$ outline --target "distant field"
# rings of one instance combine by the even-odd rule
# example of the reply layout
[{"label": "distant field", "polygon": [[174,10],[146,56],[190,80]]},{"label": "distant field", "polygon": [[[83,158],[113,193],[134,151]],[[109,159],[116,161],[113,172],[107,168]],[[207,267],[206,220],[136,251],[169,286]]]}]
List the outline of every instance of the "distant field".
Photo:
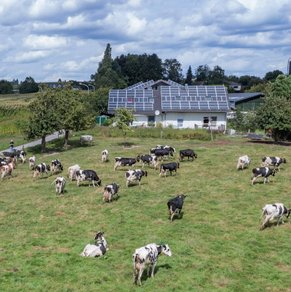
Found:
[{"label": "distant field", "polygon": [[[127,138],[128,149],[122,146],[125,139],[94,136],[95,142],[93,146],[80,146],[77,134],[70,141],[71,149],[65,152],[60,148],[61,142],[50,144],[48,153],[41,155],[38,149],[29,149],[28,155],[36,154],[37,162],[50,163],[51,159],[60,158],[66,171],[68,166],[78,163],[82,169],[95,169],[102,180],[102,187],[96,188],[85,186],[77,187],[75,182],[68,182],[65,195],[61,197],[56,197],[52,183],[56,176],[33,179],[27,164],[19,165],[11,177],[1,181],[0,206],[0,262],[0,291],[217,291],[290,291],[291,285],[290,273],[291,253],[291,223],[271,227],[259,232],[261,209],[266,203],[282,202],[291,208],[290,189],[290,147],[269,144],[251,143],[244,139],[223,137],[212,142],[203,142],[195,140],[171,140]],[[193,148],[199,156],[194,162],[182,161],[177,174],[166,178],[159,177],[158,171],[148,168],[149,176],[143,179],[141,185],[126,188],[124,176],[125,168],[113,172],[114,156],[134,157],[140,153],[146,153],[157,144],[170,144],[178,149]],[[151,242],[168,243],[174,256],[159,258],[154,279],[143,278],[143,289],[135,287],[132,282],[132,254],[135,249]],[[261,158],[266,155],[275,155],[285,157],[288,163],[283,165],[282,170],[265,185],[260,180],[252,187],[250,183],[251,169],[261,164]],[[104,258],[83,258],[79,256],[86,243],[93,243],[93,238],[97,230],[103,230],[110,249]],[[170,223],[168,219],[166,201],[180,192],[188,195],[185,201],[183,218]],[[102,203],[102,191],[105,184],[116,182],[121,185],[119,199],[111,203]],[[236,171],[237,156],[247,154],[252,158],[251,168],[242,171]],[[110,162],[101,164],[100,153],[105,148],[109,150]]]},{"label": "distant field", "polygon": [[0,106],[7,105],[28,105],[31,100],[35,97],[37,93],[32,93],[34,94],[0,94]]}]

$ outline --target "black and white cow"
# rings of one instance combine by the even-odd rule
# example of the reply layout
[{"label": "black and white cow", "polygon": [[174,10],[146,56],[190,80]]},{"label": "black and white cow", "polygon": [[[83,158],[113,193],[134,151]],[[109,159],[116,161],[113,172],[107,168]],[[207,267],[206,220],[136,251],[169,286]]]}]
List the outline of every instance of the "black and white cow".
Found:
[{"label": "black and white cow", "polygon": [[285,158],[275,157],[271,157],[267,156],[262,158],[262,166],[273,166],[279,169],[279,168],[282,163],[286,163],[287,162]]},{"label": "black and white cow", "polygon": [[169,163],[164,163],[160,165],[160,176],[164,175],[165,177],[167,174],[167,172],[170,172],[171,176],[173,171],[176,173],[178,168],[179,168],[179,162],[171,162]]},{"label": "black and white cow", "polygon": [[107,242],[103,235],[105,234],[102,232],[97,232],[94,239],[95,239],[95,244],[87,244],[84,249],[82,253],[80,255],[84,257],[98,257],[102,256],[109,250]]},{"label": "black and white cow", "polygon": [[141,178],[144,176],[147,176],[147,171],[141,170],[142,169],[137,169],[135,170],[130,170],[126,171],[125,175],[126,181],[126,185],[128,188],[129,184],[138,182],[139,186],[141,182]]},{"label": "black and white cow", "polygon": [[280,203],[276,203],[274,204],[266,204],[262,209],[262,217],[264,218],[261,226],[261,230],[263,230],[271,221],[276,220],[277,220],[277,225],[279,225],[280,221],[282,221],[284,215],[287,219],[289,217],[291,210],[285,207],[284,204]]},{"label": "black and white cow", "polygon": [[161,159],[162,161],[164,158],[165,157],[170,158],[168,157],[173,156],[173,151],[172,151],[168,149],[155,149],[153,153],[151,154],[154,154],[156,157]]},{"label": "black and white cow", "polygon": [[253,168],[252,171],[253,174],[251,180],[251,184],[253,185],[257,178],[262,177],[264,178],[264,184],[268,182],[269,182],[269,176],[275,176],[275,174],[277,171],[276,169],[272,169],[268,167],[260,167],[256,168]]},{"label": "black and white cow", "polygon": [[109,157],[109,153],[107,149],[106,149],[102,151],[101,154],[101,161],[103,162],[107,162]]},{"label": "black and white cow", "polygon": [[104,187],[103,200],[105,202],[111,202],[113,198],[118,196],[119,186],[118,184],[114,183],[107,185]]},{"label": "black and white cow", "polygon": [[54,160],[52,160],[51,163],[51,170],[53,174],[55,174],[63,171],[63,167],[60,161],[61,160],[56,159]]},{"label": "black and white cow", "polygon": [[168,208],[169,212],[170,219],[172,222],[175,215],[180,216],[181,212],[184,203],[184,199],[187,197],[183,194],[179,195],[178,195],[174,198],[170,199],[167,203]]},{"label": "black and white cow", "polygon": [[144,165],[153,166],[156,170],[158,166],[158,161],[157,156],[153,155],[155,154],[148,155],[150,154],[146,154],[144,155],[139,155],[139,158],[142,162],[142,167],[146,166]]},{"label": "black and white cow", "polygon": [[187,157],[189,161],[190,157],[193,162],[194,158],[197,158],[197,154],[193,151],[195,150],[189,149],[183,149],[185,150],[180,150],[179,153],[179,158],[181,162],[185,157]]},{"label": "black and white cow", "polygon": [[159,255],[163,254],[167,256],[172,256],[172,253],[168,245],[166,244],[159,245],[155,243],[151,243],[143,247],[136,249],[132,256],[133,260],[133,280],[135,284],[137,284],[141,285],[141,280],[143,272],[147,267],[148,269],[148,277],[151,273],[151,277],[154,277],[154,273],[155,267],[157,263]]},{"label": "black and white cow", "polygon": [[58,195],[64,194],[65,184],[66,186],[66,181],[64,177],[57,177],[53,182],[53,183],[55,186],[55,187],[56,194],[60,194]]},{"label": "black and white cow", "polygon": [[114,170],[118,169],[117,168],[117,167],[124,166],[130,166],[130,167],[136,163],[137,162],[139,162],[139,157],[135,158],[127,158],[119,157],[115,157],[115,161]]},{"label": "black and white cow", "polygon": [[41,163],[39,164],[34,168],[34,172],[33,177],[38,177],[36,176],[43,175],[45,172],[48,176],[48,172],[50,171],[50,166],[45,163]]},{"label": "black and white cow", "polygon": [[76,174],[77,186],[80,186],[80,182],[83,181],[89,181],[89,187],[91,181],[94,188],[95,187],[95,183],[100,186],[101,184],[101,180],[98,176],[96,172],[93,170],[79,170],[75,172],[77,173]]}]

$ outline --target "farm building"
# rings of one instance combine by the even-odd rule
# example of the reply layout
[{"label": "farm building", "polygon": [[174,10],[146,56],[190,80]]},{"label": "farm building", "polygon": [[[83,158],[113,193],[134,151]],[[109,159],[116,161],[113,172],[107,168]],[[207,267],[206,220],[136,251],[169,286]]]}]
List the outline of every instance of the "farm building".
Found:
[{"label": "farm building", "polygon": [[263,100],[264,94],[260,92],[251,92],[249,93],[235,93],[229,94],[229,99],[230,107],[233,109],[238,109],[241,111],[245,112],[255,110],[257,110],[263,102]]},{"label": "farm building", "polygon": [[132,126],[155,126],[159,123],[164,127],[171,126],[175,128],[201,128],[210,126],[214,129],[224,131],[226,127],[227,120],[226,115],[230,109],[228,99],[227,89],[222,85],[218,86],[189,86],[179,84],[170,80],[161,80],[155,81],[151,80],[146,82],[140,82],[124,89],[113,89],[109,92],[108,107],[108,113],[113,114],[117,108],[126,108],[133,111],[135,119]]}]

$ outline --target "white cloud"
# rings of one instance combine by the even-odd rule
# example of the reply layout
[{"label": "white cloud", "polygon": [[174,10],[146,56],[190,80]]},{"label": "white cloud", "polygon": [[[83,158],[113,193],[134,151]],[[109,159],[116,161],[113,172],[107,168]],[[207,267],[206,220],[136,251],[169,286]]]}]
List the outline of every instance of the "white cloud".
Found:
[{"label": "white cloud", "polygon": [[62,48],[68,45],[68,41],[66,38],[58,36],[54,36],[36,35],[29,35],[24,39],[23,43],[24,47],[26,47],[32,49],[40,50],[51,49]]}]

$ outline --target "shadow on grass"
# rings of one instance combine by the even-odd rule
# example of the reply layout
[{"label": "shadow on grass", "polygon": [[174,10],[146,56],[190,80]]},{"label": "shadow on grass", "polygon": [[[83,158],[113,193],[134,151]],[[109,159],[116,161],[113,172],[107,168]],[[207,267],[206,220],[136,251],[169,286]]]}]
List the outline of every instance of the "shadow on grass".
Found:
[{"label": "shadow on grass", "polygon": [[46,154],[58,152],[63,152],[71,150],[77,148],[85,148],[89,147],[94,146],[94,143],[80,143],[80,141],[76,139],[69,140],[69,144],[65,147],[64,146],[64,139],[62,138],[60,138],[53,141],[47,142],[46,149],[45,153],[41,151],[41,145],[37,145],[32,147],[28,147],[27,149],[34,154]]},{"label": "shadow on grass", "polygon": [[[173,267],[168,264],[164,264],[162,265],[158,265],[155,267],[154,276],[156,276],[156,275],[160,269],[168,269],[166,270],[173,269],[171,268]],[[146,280],[151,278],[150,274],[148,277],[147,271],[149,270],[145,270],[141,278],[142,283],[143,282],[146,281]]]},{"label": "shadow on grass", "polygon": [[121,142],[117,143],[118,146],[122,146],[126,148],[130,148],[134,146],[135,144],[133,142],[129,142],[123,141],[125,142]]},{"label": "shadow on grass", "polygon": [[276,142],[272,140],[248,140],[247,143],[259,144],[274,145],[287,146],[291,146],[291,142],[286,141],[282,141]]}]

